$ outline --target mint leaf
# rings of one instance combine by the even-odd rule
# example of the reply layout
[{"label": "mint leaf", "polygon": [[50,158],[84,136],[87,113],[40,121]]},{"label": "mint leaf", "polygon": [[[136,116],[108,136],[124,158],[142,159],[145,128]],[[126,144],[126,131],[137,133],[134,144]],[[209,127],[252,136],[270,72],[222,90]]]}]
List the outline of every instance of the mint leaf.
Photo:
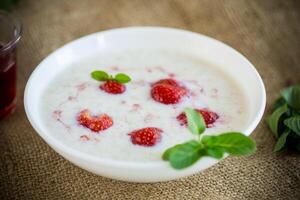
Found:
[{"label": "mint leaf", "polygon": [[279,121],[282,115],[288,111],[288,107],[287,104],[284,105],[276,109],[267,120],[267,121],[272,132],[275,134],[276,138],[278,138],[278,133]]},{"label": "mint leaf", "polygon": [[207,147],[206,152],[207,155],[217,159],[221,159],[222,158],[224,154],[224,150],[222,148],[210,147],[212,148],[208,148]]},{"label": "mint leaf", "polygon": [[176,145],[167,149],[163,154],[162,157],[163,160],[168,161],[169,159],[169,155],[170,157],[171,152],[175,150],[175,152],[177,148],[181,145],[183,144],[179,144],[177,145]]},{"label": "mint leaf", "polygon": [[120,83],[127,83],[131,81],[131,78],[127,75],[123,73],[119,73],[115,76],[114,80]]},{"label": "mint leaf", "polygon": [[195,110],[190,108],[186,108],[185,110],[186,118],[187,116],[188,127],[191,132],[196,135],[199,135],[205,131],[206,125],[204,120],[201,114]]},{"label": "mint leaf", "polygon": [[122,84],[125,83],[127,83],[131,81],[131,78],[127,75],[123,73],[118,73],[114,78],[113,76],[109,74],[104,71],[94,71],[91,73],[91,77],[96,80],[101,81],[108,81],[112,80]]},{"label": "mint leaf", "polygon": [[91,77],[96,80],[101,81],[105,81],[109,80],[109,76],[106,72],[102,71],[94,71],[91,73]]},{"label": "mint leaf", "polygon": [[300,110],[300,86],[298,85],[294,86],[291,86],[286,89],[282,91],[282,95],[285,100],[289,106],[293,108],[293,109]]},{"label": "mint leaf", "polygon": [[277,152],[283,149],[286,143],[286,140],[290,132],[288,129],[287,131],[286,131],[279,137],[274,149],[275,152]]},{"label": "mint leaf", "polygon": [[273,108],[275,110],[280,107],[284,105],[285,103],[286,105],[286,102],[284,98],[282,97],[278,98],[274,103]]},{"label": "mint leaf", "polygon": [[187,167],[193,164],[198,160],[199,160],[202,155],[201,150],[202,145],[196,141],[194,140],[178,145],[176,145],[174,149],[170,151],[168,156],[171,166],[175,168],[176,169],[182,169]]},{"label": "mint leaf", "polygon": [[294,116],[296,117],[291,117],[287,119],[284,120],[284,124],[289,128],[295,132],[296,134],[300,136],[300,116]]},{"label": "mint leaf", "polygon": [[205,136],[202,138],[202,142],[206,147],[213,148],[219,148],[232,155],[240,156],[241,155],[249,155],[253,154],[256,150],[256,146],[254,141],[249,137],[246,136],[241,133],[235,132],[229,132],[227,133],[222,134],[215,136]]}]

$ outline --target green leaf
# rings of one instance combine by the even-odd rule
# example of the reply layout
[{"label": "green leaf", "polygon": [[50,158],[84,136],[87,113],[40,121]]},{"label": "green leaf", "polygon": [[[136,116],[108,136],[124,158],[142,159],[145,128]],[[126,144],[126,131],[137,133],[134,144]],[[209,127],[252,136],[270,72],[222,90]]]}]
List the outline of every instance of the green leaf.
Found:
[{"label": "green leaf", "polygon": [[168,161],[169,159],[169,157],[172,151],[176,150],[180,145],[181,145],[183,144],[178,144],[174,146],[169,148],[163,153],[162,158],[163,160]]},{"label": "green leaf", "polygon": [[284,120],[284,124],[289,128],[295,132],[296,134],[300,136],[300,116],[294,116],[296,117],[291,117],[287,119]]},{"label": "green leaf", "polygon": [[286,89],[282,91],[282,95],[285,100],[289,106],[297,110],[300,110],[300,86],[298,85],[294,85],[296,86],[291,86]]},{"label": "green leaf", "polygon": [[187,116],[188,127],[190,131],[194,134],[199,135],[205,131],[206,125],[204,120],[201,114],[195,110],[191,108],[186,108],[185,110],[186,118]]},{"label": "green leaf", "polygon": [[127,75],[123,73],[118,73],[115,77],[114,79],[118,82],[121,83],[127,83],[131,81],[131,78]]},{"label": "green leaf", "polygon": [[240,156],[241,155],[249,155],[253,154],[256,150],[256,146],[254,141],[249,137],[246,136],[241,133],[235,132],[229,132],[227,133],[222,134],[215,136],[205,136],[202,138],[202,142],[206,147],[213,148],[220,148],[224,150],[226,152],[232,155]]},{"label": "green leaf", "polygon": [[273,108],[275,110],[280,107],[284,105],[286,102],[284,98],[282,97],[278,98],[274,103]]},{"label": "green leaf", "polygon": [[288,107],[286,104],[276,109],[271,115],[268,119],[267,121],[272,132],[275,134],[276,138],[278,138],[278,133],[279,121],[281,117],[284,113],[288,111]]},{"label": "green leaf", "polygon": [[207,155],[217,159],[221,159],[222,158],[224,154],[224,150],[221,148],[216,148],[210,147],[212,148],[208,148],[206,149],[206,153]]},{"label": "green leaf", "polygon": [[96,80],[101,81],[105,81],[109,80],[109,76],[106,72],[102,71],[94,71],[91,73],[91,77]]},{"label": "green leaf", "polygon": [[274,151],[277,152],[283,149],[286,143],[286,140],[290,132],[288,129],[287,131],[286,131],[279,137],[275,146]]},{"label": "green leaf", "polygon": [[201,151],[202,146],[201,144],[194,140],[178,145],[175,146],[177,147],[170,151],[168,156],[171,166],[175,168],[176,169],[182,169],[187,167],[193,164],[198,160],[199,160],[202,155],[200,149]]}]

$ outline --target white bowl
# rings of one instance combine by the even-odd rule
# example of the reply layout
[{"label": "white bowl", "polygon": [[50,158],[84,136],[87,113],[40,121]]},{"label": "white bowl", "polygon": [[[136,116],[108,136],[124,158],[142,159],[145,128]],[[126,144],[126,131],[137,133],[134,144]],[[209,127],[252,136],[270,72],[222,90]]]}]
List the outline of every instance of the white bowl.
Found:
[{"label": "white bowl", "polygon": [[120,180],[136,182],[156,182],[172,180],[199,172],[217,163],[218,160],[206,157],[200,160],[192,166],[183,170],[176,170],[171,168],[168,162],[163,162],[147,163],[119,161],[92,156],[67,146],[61,141],[54,138],[51,133],[41,122],[39,115],[39,104],[41,94],[49,82],[57,74],[70,64],[82,59],[94,52],[118,50],[129,48],[135,48],[170,49],[174,50],[179,49],[189,54],[195,55],[205,61],[216,65],[221,69],[225,71],[240,84],[249,99],[250,120],[244,125],[244,134],[249,135],[255,128],[263,115],[266,99],[265,89],[260,76],[252,64],[242,55],[230,47],[214,39],[199,34],[177,29],[154,27],[132,27],[110,30],[97,33],[81,38],[66,45],[51,54],[39,64],[32,74],[26,86],[24,98],[25,109],[29,121],[40,136],[57,152],[65,158],[80,167],[96,174],[107,177]]}]

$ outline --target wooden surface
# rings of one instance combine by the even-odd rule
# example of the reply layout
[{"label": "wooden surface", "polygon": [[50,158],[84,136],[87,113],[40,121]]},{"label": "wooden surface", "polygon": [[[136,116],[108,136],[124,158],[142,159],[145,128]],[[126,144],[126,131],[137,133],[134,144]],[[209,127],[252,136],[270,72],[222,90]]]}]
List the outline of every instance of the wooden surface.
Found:
[{"label": "wooden surface", "polygon": [[300,83],[300,1],[285,0],[107,0],[20,0],[19,5],[14,8],[13,14],[17,16],[22,20],[24,27],[24,34],[19,49],[18,92],[18,104],[16,112],[8,118],[0,122],[0,199],[300,199],[300,156],[288,153],[275,155],[272,151],[275,140],[263,120],[251,136],[257,141],[258,149],[256,154],[248,158],[227,158],[213,167],[191,177],[166,183],[148,184],[135,184],[116,181],[97,176],[76,167],[55,153],[34,131],[25,116],[22,99],[25,85],[31,73],[41,60],[57,48],[68,42],[85,35],[103,30],[117,27],[146,25],[175,27],[197,32],[213,37],[228,44],[242,53],[254,64],[264,80],[267,93],[267,114],[269,113],[270,103],[279,95],[279,91],[289,83]]}]

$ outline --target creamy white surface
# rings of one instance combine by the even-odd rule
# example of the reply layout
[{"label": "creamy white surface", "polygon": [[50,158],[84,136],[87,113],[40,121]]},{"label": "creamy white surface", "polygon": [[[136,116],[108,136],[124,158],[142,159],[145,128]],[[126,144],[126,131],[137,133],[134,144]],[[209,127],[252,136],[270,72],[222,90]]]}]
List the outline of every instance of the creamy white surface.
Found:
[{"label": "creamy white surface", "polygon": [[[237,84],[215,66],[208,65],[194,57],[180,53],[165,51],[138,50],[92,56],[70,66],[55,78],[41,96],[40,107],[40,116],[48,130],[60,141],[73,148],[94,156],[120,160],[143,161],[160,161],[162,153],[169,147],[193,138],[192,134],[178,123],[176,117],[186,107],[207,108],[218,113],[220,117],[213,127],[206,129],[205,134],[210,134],[228,131],[241,131],[248,119],[247,100]],[[168,78],[170,74],[175,74],[175,79],[180,81],[194,94],[175,105],[164,105],[153,100],[150,95],[150,84],[160,79]],[[133,81],[126,85],[127,89],[125,93],[117,95],[108,94],[99,89],[100,82],[95,81],[90,77],[90,73],[95,70],[104,70],[111,74],[122,72],[130,75]],[[110,128],[100,133],[95,133],[77,124],[76,117],[79,111],[86,108],[97,114],[105,113],[113,117],[114,125]],[[128,132],[145,127],[157,127],[163,129],[161,142],[153,147],[144,147],[132,144]],[[61,121],[57,120],[52,113],[57,110],[61,111]],[[91,139],[85,142],[79,138],[83,135],[87,135]],[[134,104],[141,105],[138,109]]]}]

